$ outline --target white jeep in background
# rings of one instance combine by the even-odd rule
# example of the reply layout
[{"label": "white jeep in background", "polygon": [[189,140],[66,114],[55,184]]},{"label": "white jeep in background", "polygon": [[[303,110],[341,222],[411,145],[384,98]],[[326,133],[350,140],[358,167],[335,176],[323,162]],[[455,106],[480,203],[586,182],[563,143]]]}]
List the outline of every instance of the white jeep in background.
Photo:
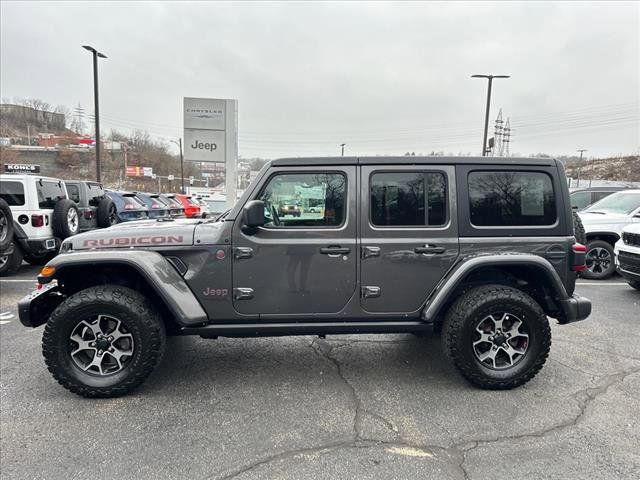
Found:
[{"label": "white jeep in background", "polygon": [[614,246],[621,238],[623,229],[631,224],[640,223],[640,189],[620,191],[610,195],[595,203],[579,213],[584,227],[587,245],[586,262],[586,268],[582,273],[582,277],[590,279],[606,279],[616,271],[616,265],[614,259]]},{"label": "white jeep in background", "polygon": [[9,174],[0,175],[0,197],[8,204],[11,214],[13,227],[11,240],[0,253],[0,276],[10,275],[18,270],[24,260],[33,265],[42,265],[57,254],[61,240],[79,232],[79,219],[77,206],[68,196],[64,181],[55,178],[26,174]]},{"label": "white jeep in background", "polygon": [[624,228],[622,232],[622,236],[615,245],[615,262],[617,271],[635,290],[640,290],[640,223],[634,223]]}]

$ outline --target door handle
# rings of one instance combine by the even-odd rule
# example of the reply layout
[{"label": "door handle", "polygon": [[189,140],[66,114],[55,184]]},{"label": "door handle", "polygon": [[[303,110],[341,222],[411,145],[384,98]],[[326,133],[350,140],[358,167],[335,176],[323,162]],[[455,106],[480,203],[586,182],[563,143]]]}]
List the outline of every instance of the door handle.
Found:
[{"label": "door handle", "polygon": [[320,252],[321,254],[332,255],[345,255],[350,253],[350,248],[346,247],[341,247],[337,245],[336,246],[332,246],[324,247],[320,248]]},{"label": "door handle", "polygon": [[445,252],[447,250],[443,247],[441,247],[433,245],[426,245],[422,247],[418,247],[414,248],[414,252],[418,254],[441,254]]}]

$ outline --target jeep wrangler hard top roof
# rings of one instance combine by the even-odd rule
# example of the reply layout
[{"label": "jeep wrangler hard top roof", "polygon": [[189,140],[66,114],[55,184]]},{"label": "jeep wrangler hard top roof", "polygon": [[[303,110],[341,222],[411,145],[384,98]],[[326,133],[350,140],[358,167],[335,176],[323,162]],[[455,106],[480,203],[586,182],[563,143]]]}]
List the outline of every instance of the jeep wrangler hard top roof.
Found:
[{"label": "jeep wrangler hard top roof", "polygon": [[278,159],[271,161],[270,166],[311,166],[334,165],[365,165],[388,164],[408,165],[423,164],[481,164],[521,165],[542,166],[552,166],[556,165],[556,160],[552,158],[504,157],[426,156],[390,156],[354,157],[309,157],[287,158]]}]

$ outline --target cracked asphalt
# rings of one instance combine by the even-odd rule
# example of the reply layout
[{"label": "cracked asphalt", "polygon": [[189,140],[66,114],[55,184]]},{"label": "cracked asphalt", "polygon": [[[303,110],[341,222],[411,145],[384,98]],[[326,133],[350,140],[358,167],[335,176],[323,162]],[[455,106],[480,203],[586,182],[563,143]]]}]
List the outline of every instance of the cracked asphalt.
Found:
[{"label": "cracked asphalt", "polygon": [[581,281],[576,290],[593,301],[594,311],[588,320],[569,326],[552,325],[553,343],[549,360],[539,375],[523,387],[510,391],[483,391],[469,386],[445,360],[437,337],[419,338],[410,335],[305,337],[207,340],[191,337],[169,339],[164,361],[137,392],[119,399],[86,400],[67,392],[54,381],[45,368],[40,349],[42,329],[24,329],[16,318],[16,301],[32,288],[36,268],[26,267],[10,281],[0,279],[0,477],[10,479],[83,479],[87,478],[156,479],[486,479],[534,478],[539,479],[640,479],[640,294],[616,278],[600,283]]}]

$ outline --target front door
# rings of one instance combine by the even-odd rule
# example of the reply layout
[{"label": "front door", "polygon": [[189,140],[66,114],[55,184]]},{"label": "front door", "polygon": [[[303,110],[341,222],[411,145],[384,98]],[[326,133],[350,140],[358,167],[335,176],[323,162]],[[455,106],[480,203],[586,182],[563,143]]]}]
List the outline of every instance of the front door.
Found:
[{"label": "front door", "polygon": [[362,236],[361,245],[361,306],[365,311],[373,313],[417,313],[429,294],[454,263],[459,253],[457,226],[457,217],[455,213],[455,171],[453,166],[414,165],[410,166],[389,166],[363,165],[361,173],[361,201],[360,220]]},{"label": "front door", "polygon": [[258,189],[252,199],[263,200],[267,224],[252,231],[243,230],[241,214],[235,223],[233,233],[233,265],[234,307],[239,313],[273,315],[333,314],[341,311],[353,295],[356,287],[357,248],[356,243],[356,166],[343,166],[321,171],[310,167],[277,167]]}]

